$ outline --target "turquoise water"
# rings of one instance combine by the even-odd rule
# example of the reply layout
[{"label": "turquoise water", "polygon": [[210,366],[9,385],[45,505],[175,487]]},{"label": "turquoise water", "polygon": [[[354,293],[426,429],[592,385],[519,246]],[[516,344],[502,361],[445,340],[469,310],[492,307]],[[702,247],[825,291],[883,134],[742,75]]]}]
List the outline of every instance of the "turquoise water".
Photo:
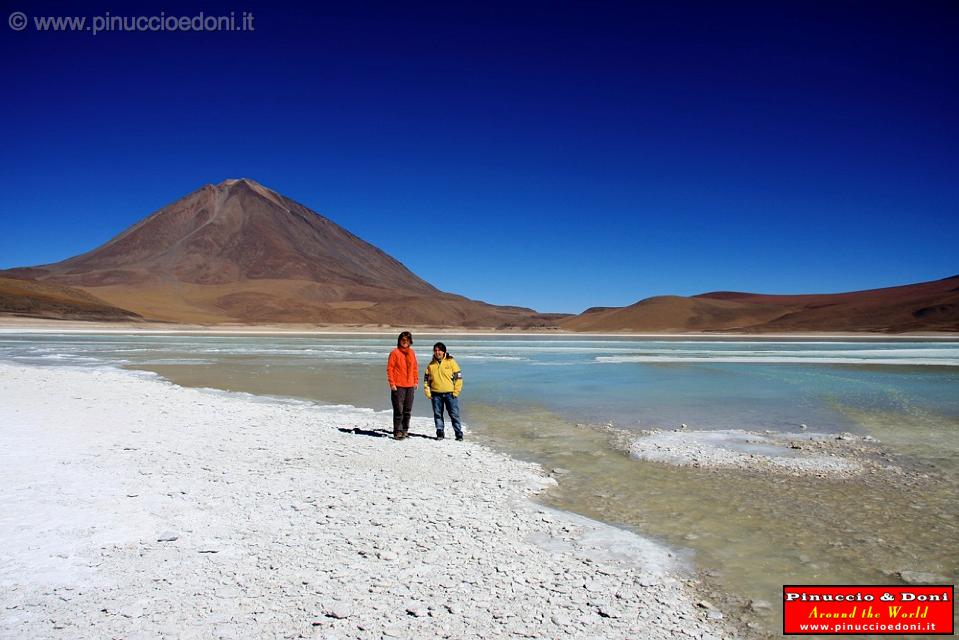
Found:
[{"label": "turquoise water", "polygon": [[[696,429],[736,428],[790,431],[805,423],[812,430],[832,432],[859,428],[847,411],[921,411],[959,418],[959,343],[936,341],[855,341],[691,340],[612,338],[419,335],[415,344],[422,368],[428,361],[432,343],[441,338],[464,369],[466,382],[465,411],[473,400],[486,404],[543,407],[576,422],[611,423],[624,428],[672,428],[684,423]],[[395,340],[392,336],[352,335],[286,336],[76,335],[0,335],[0,358],[39,364],[76,365],[120,364],[215,376],[210,386],[258,390],[386,409],[384,361]],[[426,402],[416,402],[417,415],[429,415]]]},{"label": "turquoise water", "polygon": [[[445,336],[418,335],[414,346],[424,367],[434,341],[441,338],[464,370],[463,414],[472,438],[557,471],[560,485],[543,498],[550,504],[638,531],[673,546],[692,549],[711,594],[735,619],[760,625],[746,634],[779,636],[779,606],[756,615],[744,604],[751,599],[777,602],[783,584],[885,584],[897,582],[899,571],[926,571],[955,583],[959,568],[954,542],[959,536],[959,340],[817,340],[596,338],[575,336]],[[396,337],[379,335],[262,336],[106,335],[0,335],[0,360],[62,366],[120,366],[153,371],[179,384],[389,409],[384,363]],[[650,428],[674,428],[684,423],[691,430],[734,429],[821,432],[849,431],[876,436],[889,453],[883,461],[910,471],[906,476],[875,474],[853,479],[773,477],[747,471],[673,467],[631,459],[612,435]],[[430,416],[427,400],[419,394],[413,413]],[[590,428],[612,423],[614,430]]]}]

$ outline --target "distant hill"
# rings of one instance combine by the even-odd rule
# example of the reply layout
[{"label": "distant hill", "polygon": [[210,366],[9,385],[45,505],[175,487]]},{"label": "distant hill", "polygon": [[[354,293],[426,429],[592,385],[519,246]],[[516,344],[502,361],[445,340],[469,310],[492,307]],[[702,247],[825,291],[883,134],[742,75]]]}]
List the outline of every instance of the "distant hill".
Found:
[{"label": "distant hill", "polygon": [[81,289],[109,303],[153,320],[195,323],[310,323],[412,325],[521,328],[554,326],[563,315],[538,313],[528,308],[495,306],[438,290],[386,253],[306,207],[249,179],[237,179],[203,187],[154,213],[96,249],[58,263],[9,270],[0,274]]},{"label": "distant hill", "polygon": [[141,319],[138,314],[111,305],[82,290],[55,284],[0,277],[0,315],[9,315],[25,317],[71,320],[112,321],[128,321]]},{"label": "distant hill", "polygon": [[773,295],[718,291],[690,297],[664,296],[646,299],[624,308],[593,307],[578,315],[542,314],[528,308],[492,305],[436,289],[394,258],[312,210],[249,179],[234,179],[203,187],[148,216],[100,247],[58,263],[0,271],[0,314],[69,319],[110,320],[143,319],[178,323],[315,324],[459,327],[464,328],[560,328],[573,331],[606,332],[642,332],[959,331],[959,276],[926,283],[841,294]]},{"label": "distant hill", "polygon": [[959,275],[940,280],[902,286],[839,294],[773,295],[733,292],[713,292],[690,297],[664,296],[645,299],[627,307],[590,310],[559,322],[562,328],[577,331],[600,332],[676,332],[718,331],[762,333],[816,331],[829,332],[866,331],[889,332],[924,331],[959,331]]}]

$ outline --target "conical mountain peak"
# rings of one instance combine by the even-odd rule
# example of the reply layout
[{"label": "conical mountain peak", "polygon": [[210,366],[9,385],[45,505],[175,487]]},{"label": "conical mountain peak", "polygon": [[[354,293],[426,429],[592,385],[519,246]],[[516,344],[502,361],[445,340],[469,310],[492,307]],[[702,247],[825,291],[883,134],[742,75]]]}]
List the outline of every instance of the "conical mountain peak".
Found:
[{"label": "conical mountain peak", "polygon": [[11,270],[10,275],[80,288],[114,305],[140,314],[145,318],[184,322],[295,322],[409,325],[502,326],[552,325],[552,320],[527,309],[494,306],[439,291],[388,254],[307,207],[249,178],[233,178],[204,186],[157,211],[90,252],[54,264]]},{"label": "conical mountain peak", "polygon": [[319,283],[330,288],[359,286],[378,289],[408,294],[427,294],[437,291],[396,260],[316,212],[246,177],[203,187],[161,209],[91,252],[45,267],[51,277],[64,284],[80,286],[127,285],[155,282],[201,284],[222,284],[258,280],[294,280]]},{"label": "conical mountain peak", "polygon": [[276,191],[267,187],[252,179],[248,178],[234,178],[225,180],[217,184],[206,185],[217,192],[224,192],[232,194],[244,190],[248,190],[262,197],[289,212],[290,208],[286,198]]}]

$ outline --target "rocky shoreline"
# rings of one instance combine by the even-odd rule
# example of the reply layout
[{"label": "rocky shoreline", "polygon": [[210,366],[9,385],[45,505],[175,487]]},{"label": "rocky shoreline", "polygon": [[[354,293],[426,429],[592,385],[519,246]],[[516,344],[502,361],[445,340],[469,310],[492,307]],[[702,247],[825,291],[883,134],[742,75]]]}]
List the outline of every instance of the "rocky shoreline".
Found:
[{"label": "rocky shoreline", "polygon": [[411,439],[399,442],[386,437],[389,415],[351,407],[331,407],[178,387],[149,375],[106,369],[43,368],[0,364],[0,512],[0,542],[0,636],[23,638],[252,638],[257,637],[394,638],[568,637],[575,638],[735,638],[714,609],[695,595],[695,582],[687,564],[670,549],[620,529],[536,504],[529,498],[552,483],[538,466],[517,461],[472,442],[434,442],[428,421],[414,421]]}]

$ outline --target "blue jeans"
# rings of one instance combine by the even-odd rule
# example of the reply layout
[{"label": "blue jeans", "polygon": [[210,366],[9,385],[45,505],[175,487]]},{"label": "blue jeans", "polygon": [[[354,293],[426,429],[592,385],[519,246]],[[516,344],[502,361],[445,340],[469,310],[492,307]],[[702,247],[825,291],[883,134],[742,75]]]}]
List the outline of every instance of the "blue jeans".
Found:
[{"label": "blue jeans", "polygon": [[462,436],[462,429],[459,414],[458,398],[454,398],[451,393],[437,393],[433,392],[431,397],[435,426],[437,432],[442,433],[445,427],[443,411],[445,406],[446,411],[450,417],[455,434],[458,436]]}]

